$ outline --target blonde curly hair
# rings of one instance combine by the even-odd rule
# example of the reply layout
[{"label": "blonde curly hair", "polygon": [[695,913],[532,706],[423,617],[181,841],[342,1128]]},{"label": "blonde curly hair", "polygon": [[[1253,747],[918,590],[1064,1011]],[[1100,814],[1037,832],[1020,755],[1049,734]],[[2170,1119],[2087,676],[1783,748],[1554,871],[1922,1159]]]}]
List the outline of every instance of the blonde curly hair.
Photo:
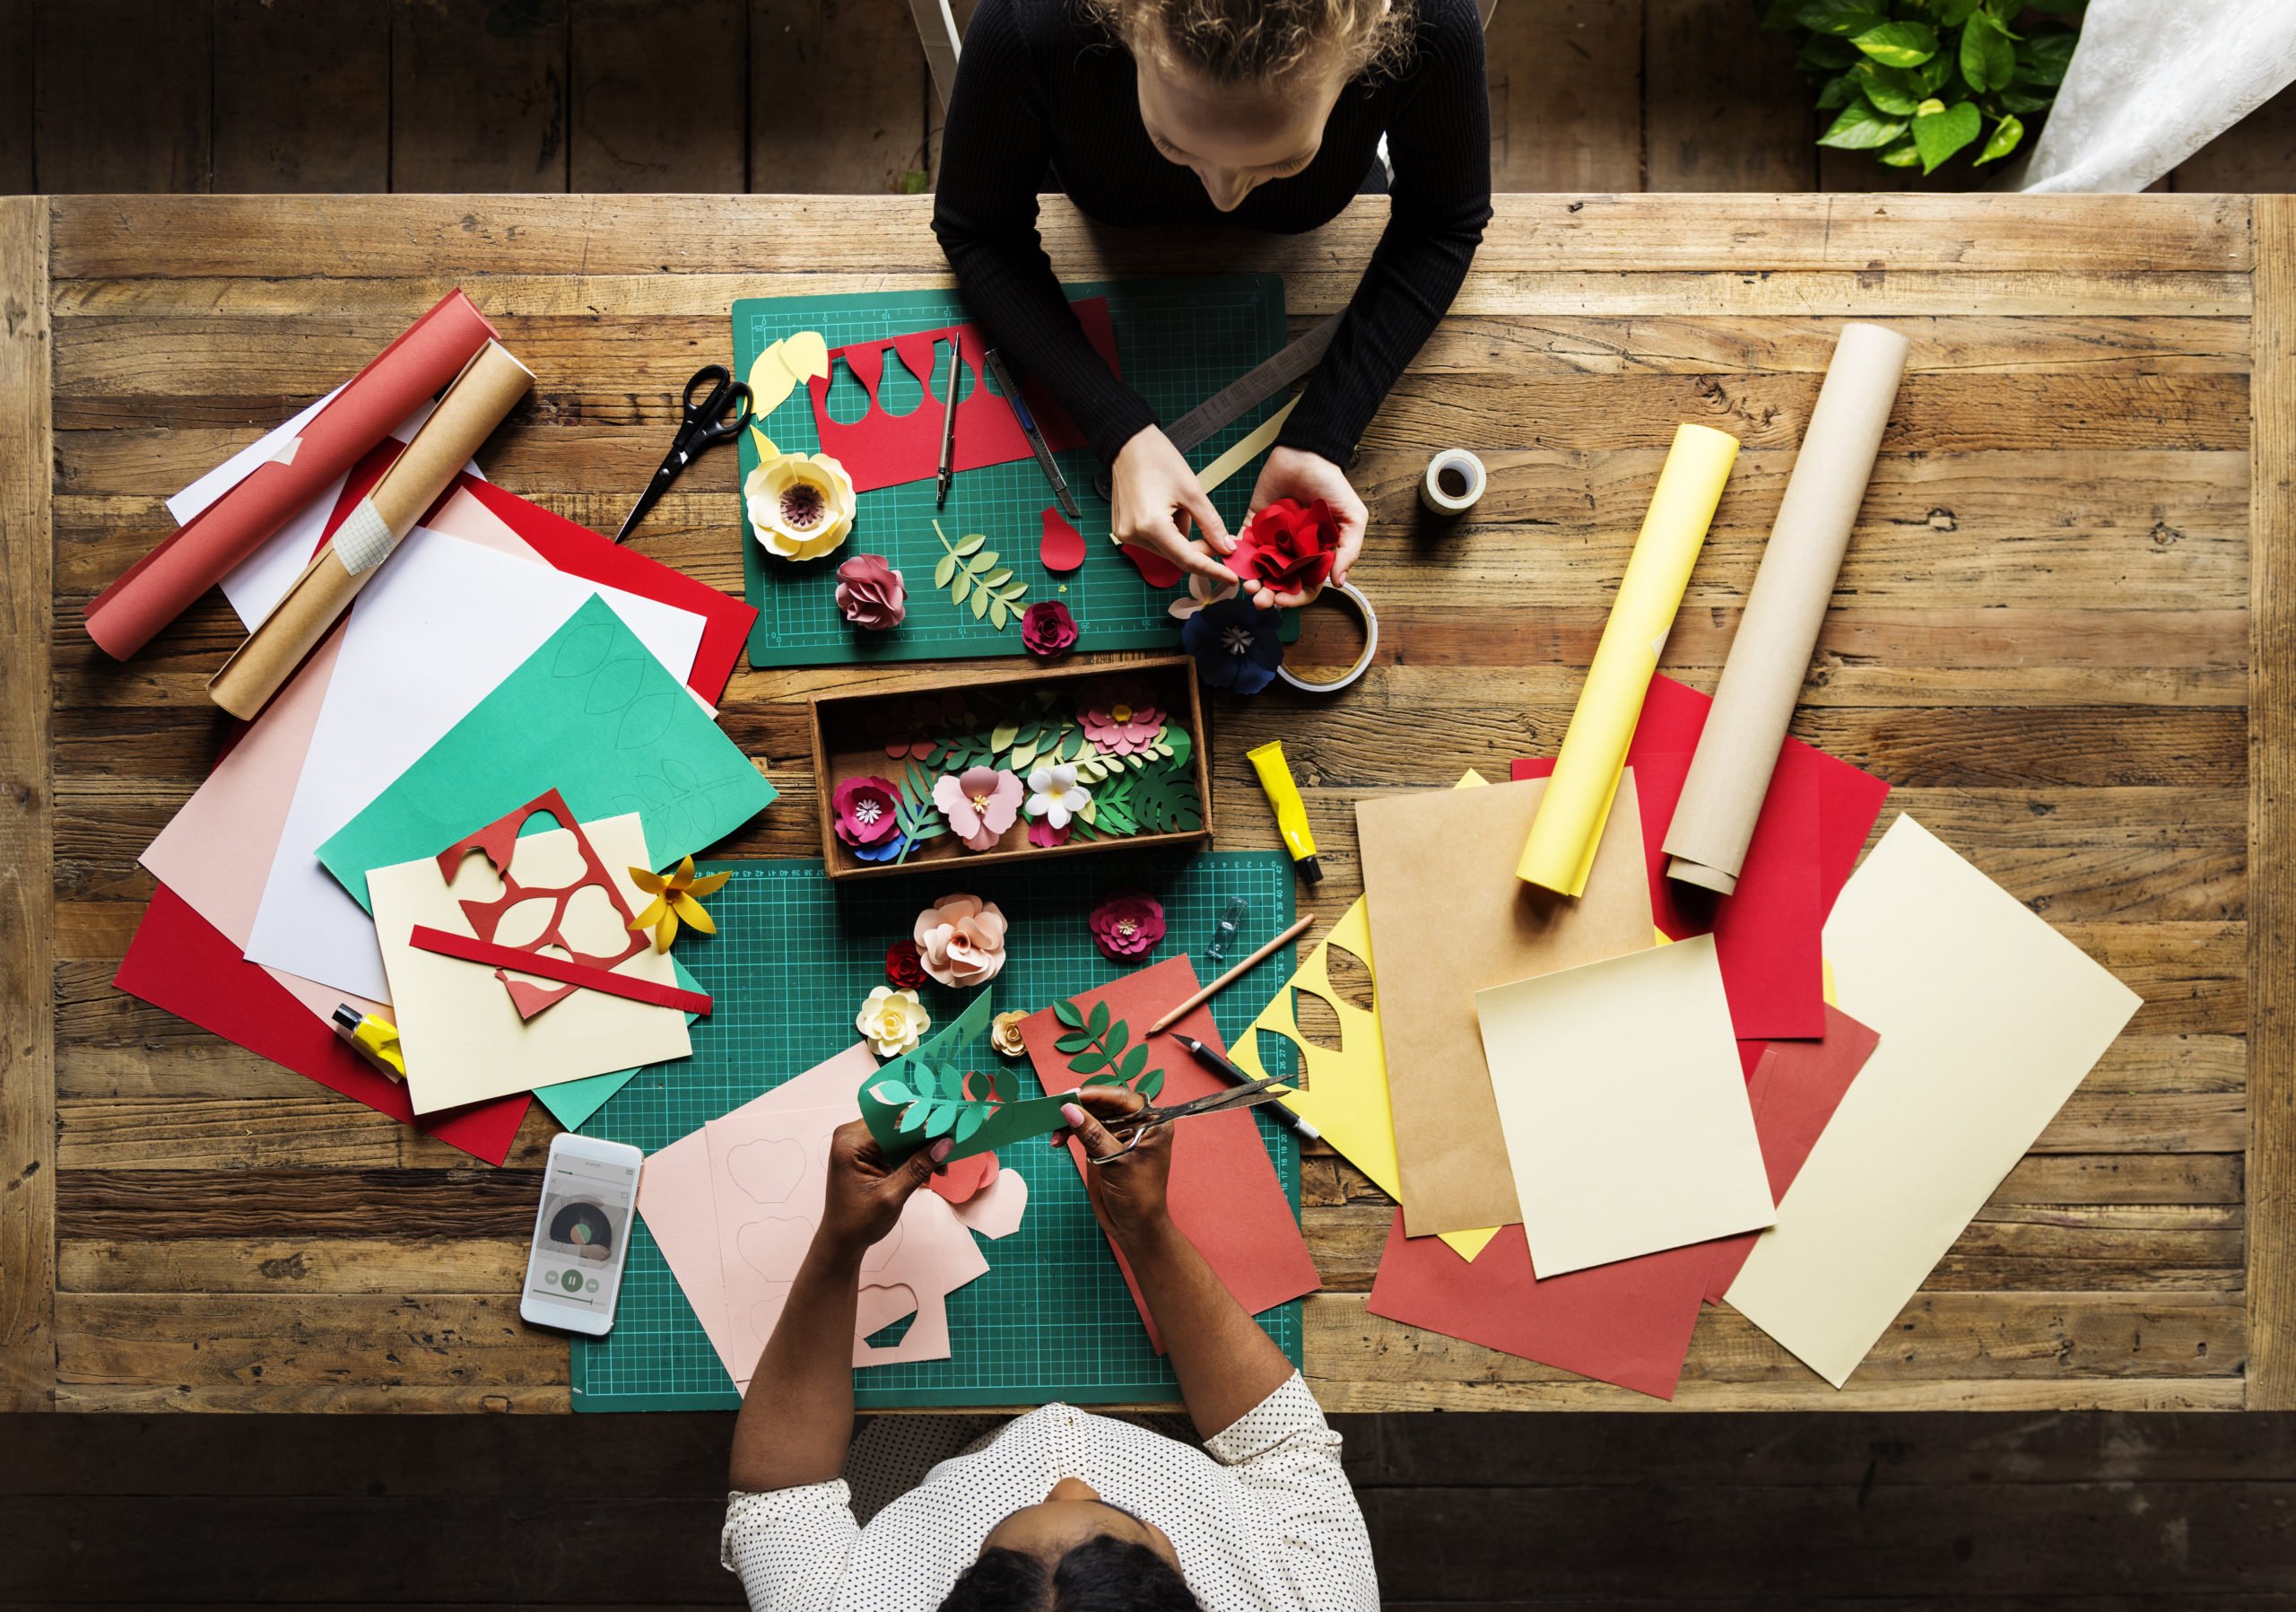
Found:
[{"label": "blonde curly hair", "polygon": [[1409,48],[1411,0],[1083,0],[1085,10],[1138,55],[1152,55],[1162,66],[1184,68],[1220,86],[1267,83],[1292,73],[1309,57],[1328,52],[1348,79],[1392,68]]}]

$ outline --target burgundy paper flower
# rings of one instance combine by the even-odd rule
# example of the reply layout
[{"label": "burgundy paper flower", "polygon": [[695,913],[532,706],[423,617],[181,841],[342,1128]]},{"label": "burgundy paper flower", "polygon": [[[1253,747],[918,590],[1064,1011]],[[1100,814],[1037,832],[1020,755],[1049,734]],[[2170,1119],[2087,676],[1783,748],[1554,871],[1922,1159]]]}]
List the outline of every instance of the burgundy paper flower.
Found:
[{"label": "burgundy paper flower", "polygon": [[918,944],[913,939],[901,939],[889,947],[885,957],[885,974],[890,984],[897,989],[915,989],[923,986],[927,979]]},{"label": "burgundy paper flower", "polygon": [[1071,649],[1078,640],[1079,632],[1068,608],[1057,600],[1042,600],[1030,606],[1022,615],[1022,635],[1023,646],[1030,653],[1048,659]]},{"label": "burgundy paper flower", "polygon": [[838,607],[848,623],[865,630],[884,631],[898,627],[905,617],[905,591],[901,571],[892,568],[883,555],[857,554],[838,567],[839,580],[835,592]]},{"label": "burgundy paper flower", "polygon": [[852,777],[837,785],[832,795],[833,829],[837,837],[846,844],[857,847],[876,844],[896,831],[896,789],[889,780],[873,776]]},{"label": "burgundy paper flower", "polygon": [[1135,961],[1148,954],[1167,932],[1163,909],[1158,900],[1140,891],[1118,891],[1106,897],[1089,915],[1088,925],[1100,951],[1111,961],[1121,963]]},{"label": "burgundy paper flower", "polygon": [[1305,505],[1289,498],[1274,501],[1253,513],[1226,563],[1238,579],[1258,583],[1274,591],[1311,593],[1322,587],[1331,573],[1340,540],[1336,518],[1326,501],[1319,498]]},{"label": "burgundy paper flower", "polygon": [[1066,823],[1057,828],[1053,827],[1047,818],[1031,818],[1028,825],[1027,837],[1030,843],[1039,848],[1048,849],[1065,844],[1073,834],[1073,826]]}]

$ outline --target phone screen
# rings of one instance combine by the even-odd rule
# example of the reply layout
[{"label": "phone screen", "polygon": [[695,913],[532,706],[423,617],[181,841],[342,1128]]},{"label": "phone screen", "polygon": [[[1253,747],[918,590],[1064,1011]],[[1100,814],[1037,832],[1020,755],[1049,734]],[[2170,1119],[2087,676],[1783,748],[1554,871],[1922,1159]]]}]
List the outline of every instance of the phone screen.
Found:
[{"label": "phone screen", "polygon": [[527,1270],[527,1291],[549,1303],[609,1313],[613,1306],[615,1278],[630,1223],[637,1172],[632,1166],[572,1152],[560,1152],[547,1174],[539,1229]]}]

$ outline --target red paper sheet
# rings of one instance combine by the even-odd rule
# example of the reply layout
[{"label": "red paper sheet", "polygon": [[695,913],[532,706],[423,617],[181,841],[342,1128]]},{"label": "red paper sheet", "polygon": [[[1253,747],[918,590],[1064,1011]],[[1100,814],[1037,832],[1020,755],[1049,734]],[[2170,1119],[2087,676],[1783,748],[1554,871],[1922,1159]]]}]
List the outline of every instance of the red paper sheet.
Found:
[{"label": "red paper sheet", "polygon": [[165,885],[159,885],[113,982],[117,988],[496,1166],[503,1163],[531,1099],[527,1093],[416,1119],[405,1089],[370,1067],[259,966],[248,963],[225,937]]},{"label": "red paper sheet", "polygon": [[462,292],[450,292],[372,361],[302,430],[292,461],[264,463],[201,514],[164,540],[91,602],[84,612],[88,632],[100,647],[117,659],[131,656],[226,575],[424,401],[453,380],[464,365],[496,333]]},{"label": "red paper sheet", "polygon": [[[564,983],[570,989],[587,989],[637,1002],[706,1015],[711,1011],[712,998],[706,994],[614,972],[609,970],[416,924],[411,930],[408,944],[414,949],[495,968],[499,979],[507,970]],[[535,1016],[521,1001],[518,1007],[522,1019]],[[516,1001],[518,995],[517,984],[506,980]]]},{"label": "red paper sheet", "polygon": [[[1172,1127],[1173,1155],[1168,1201],[1172,1218],[1247,1311],[1255,1314],[1318,1289],[1320,1283],[1293,1212],[1250,1114],[1243,1111],[1181,1120]],[[1198,981],[1188,958],[1181,954],[1074,998],[1086,1011],[1100,1001],[1135,1034],[1196,991]],[[1152,1065],[1166,1072],[1159,1103],[1177,1103],[1226,1089],[1227,1083],[1171,1039],[1175,1033],[1187,1033],[1215,1050],[1225,1050],[1208,1006],[1201,1006],[1150,1041]],[[1022,1022],[1022,1036],[1036,1075],[1047,1093],[1065,1094],[1083,1083],[1054,1044],[1063,1030],[1048,1008]],[[1120,1250],[1116,1254],[1152,1342],[1161,1354],[1163,1342]],[[1082,1148],[1070,1144],[1081,1172]]]},{"label": "red paper sheet", "polygon": [[[808,386],[821,450],[840,462],[857,492],[931,477],[937,474],[944,408],[932,389],[937,344],[953,338],[968,379],[959,389],[952,467],[959,472],[1030,458],[1033,452],[1007,401],[989,390],[983,354],[987,344],[978,326],[964,323],[831,349],[828,375],[811,378]],[[1033,377],[1021,383],[1022,396],[1051,452],[1083,446],[1085,438]],[[1114,373],[1120,373],[1107,300],[1103,296],[1070,304],[1090,341]],[[858,421],[840,423],[829,414],[828,395],[840,360],[869,396],[870,410]],[[886,364],[905,363],[925,396],[907,414],[891,415],[877,401]]]}]

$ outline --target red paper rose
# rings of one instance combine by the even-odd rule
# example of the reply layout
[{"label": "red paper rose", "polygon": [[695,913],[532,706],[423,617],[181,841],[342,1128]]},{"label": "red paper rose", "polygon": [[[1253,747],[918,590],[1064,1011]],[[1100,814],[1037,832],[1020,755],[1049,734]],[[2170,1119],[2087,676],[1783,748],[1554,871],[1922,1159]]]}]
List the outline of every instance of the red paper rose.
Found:
[{"label": "red paper rose", "polygon": [[1112,893],[1088,915],[1088,927],[1100,952],[1111,961],[1120,963],[1133,962],[1148,954],[1165,936],[1166,923],[1162,904],[1150,894],[1135,890]]},{"label": "red paper rose", "polygon": [[1252,515],[1226,563],[1240,580],[1258,583],[1273,591],[1310,593],[1321,588],[1330,575],[1340,542],[1336,518],[1326,501],[1319,498],[1304,506],[1293,499],[1275,499]]},{"label": "red paper rose", "polygon": [[840,613],[848,622],[865,630],[885,631],[900,626],[905,615],[905,591],[901,571],[891,568],[883,556],[859,553],[839,566],[835,598]]},{"label": "red paper rose", "polygon": [[915,989],[926,985],[926,978],[918,947],[913,940],[904,939],[896,942],[887,949],[884,971],[889,983],[896,989]]},{"label": "red paper rose", "polygon": [[1033,655],[1048,658],[1061,654],[1074,645],[1080,633],[1067,607],[1057,600],[1041,600],[1027,607],[1022,617],[1022,636],[1024,648]]}]

